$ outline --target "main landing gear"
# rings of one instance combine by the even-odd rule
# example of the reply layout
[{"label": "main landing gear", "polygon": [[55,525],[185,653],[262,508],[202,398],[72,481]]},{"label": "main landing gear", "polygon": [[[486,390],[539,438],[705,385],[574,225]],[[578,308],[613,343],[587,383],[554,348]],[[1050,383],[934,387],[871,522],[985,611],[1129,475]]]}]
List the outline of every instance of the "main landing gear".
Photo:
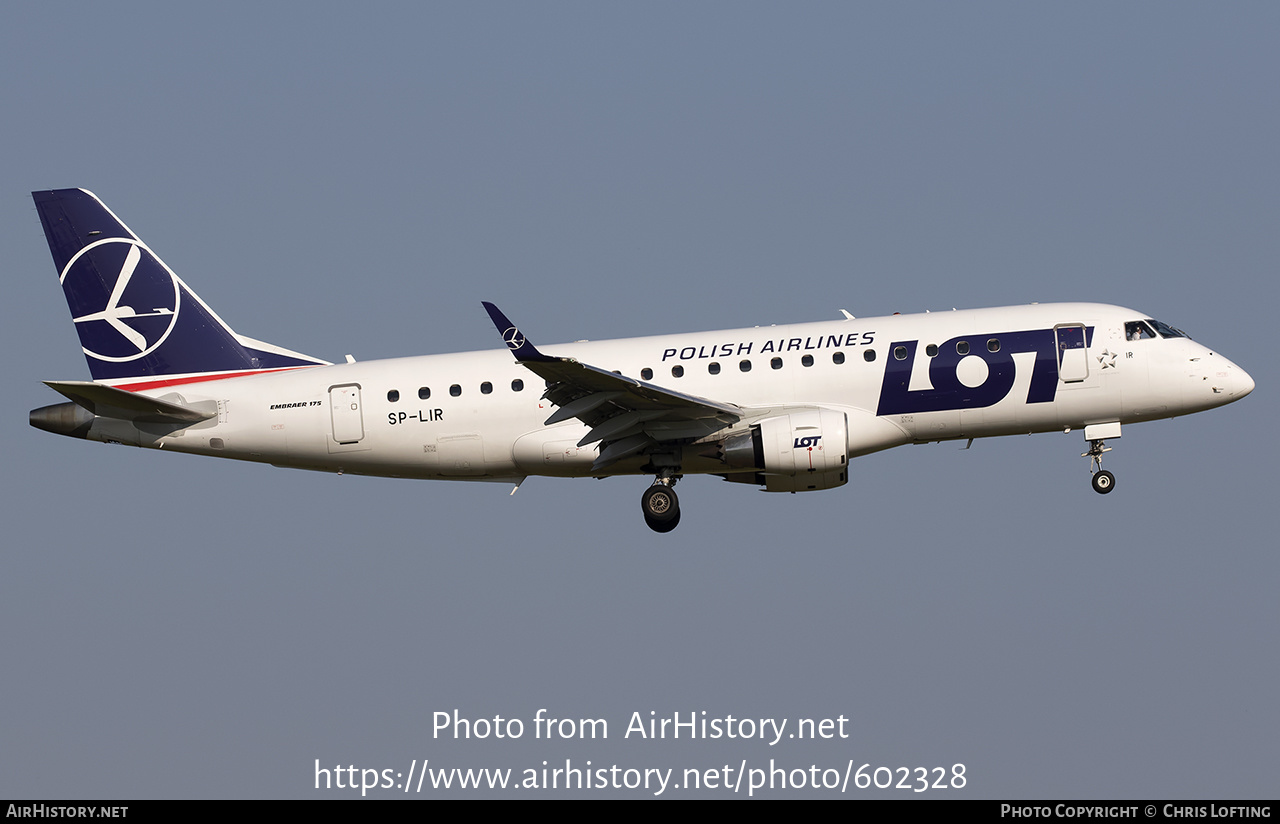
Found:
[{"label": "main landing gear", "polygon": [[1110,472],[1102,469],[1102,455],[1106,452],[1110,452],[1111,448],[1105,446],[1105,441],[1101,439],[1089,440],[1090,446],[1089,451],[1082,453],[1082,457],[1087,457],[1091,458],[1092,487],[1098,494],[1106,494],[1114,490],[1115,476]]},{"label": "main landing gear", "polygon": [[642,509],[646,523],[654,532],[665,533],[670,532],[679,524],[680,518],[679,500],[673,488],[678,476],[673,475],[659,475],[652,486],[645,491],[642,497]]}]

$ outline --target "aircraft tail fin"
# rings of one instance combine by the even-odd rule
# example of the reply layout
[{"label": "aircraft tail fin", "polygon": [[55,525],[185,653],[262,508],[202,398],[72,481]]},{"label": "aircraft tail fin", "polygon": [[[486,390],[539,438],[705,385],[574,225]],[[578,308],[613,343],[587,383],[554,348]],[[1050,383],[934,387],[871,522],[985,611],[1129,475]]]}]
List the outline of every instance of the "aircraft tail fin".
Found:
[{"label": "aircraft tail fin", "polygon": [[33,196],[93,380],[131,389],[141,389],[262,372],[328,364],[318,359],[238,335],[173,272],[94,194],[81,188],[33,192]]}]

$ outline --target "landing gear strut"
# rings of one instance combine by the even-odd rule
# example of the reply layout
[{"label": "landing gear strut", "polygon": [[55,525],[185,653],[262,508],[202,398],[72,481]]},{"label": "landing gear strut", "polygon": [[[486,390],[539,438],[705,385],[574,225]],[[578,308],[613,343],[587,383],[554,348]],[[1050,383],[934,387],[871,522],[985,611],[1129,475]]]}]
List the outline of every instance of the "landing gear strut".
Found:
[{"label": "landing gear strut", "polygon": [[679,524],[680,518],[679,500],[673,488],[678,476],[664,473],[657,477],[654,484],[645,491],[642,497],[642,509],[646,523],[654,532],[665,533],[670,532]]},{"label": "landing gear strut", "polygon": [[1114,490],[1115,476],[1110,472],[1102,469],[1102,457],[1105,452],[1110,452],[1111,448],[1105,446],[1105,441],[1101,439],[1089,441],[1090,445],[1089,451],[1082,453],[1082,457],[1089,457],[1091,461],[1092,485],[1094,490],[1100,494],[1106,494]]}]

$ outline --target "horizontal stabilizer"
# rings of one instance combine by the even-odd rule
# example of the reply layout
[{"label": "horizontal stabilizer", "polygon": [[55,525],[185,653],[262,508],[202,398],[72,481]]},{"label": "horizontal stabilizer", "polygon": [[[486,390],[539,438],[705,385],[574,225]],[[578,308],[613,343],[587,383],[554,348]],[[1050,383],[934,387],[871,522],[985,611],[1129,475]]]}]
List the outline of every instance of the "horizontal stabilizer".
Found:
[{"label": "horizontal stabilizer", "polygon": [[90,412],[103,417],[147,423],[170,423],[193,424],[216,416],[216,411],[203,411],[139,394],[92,382],[72,381],[44,381],[48,386]]}]

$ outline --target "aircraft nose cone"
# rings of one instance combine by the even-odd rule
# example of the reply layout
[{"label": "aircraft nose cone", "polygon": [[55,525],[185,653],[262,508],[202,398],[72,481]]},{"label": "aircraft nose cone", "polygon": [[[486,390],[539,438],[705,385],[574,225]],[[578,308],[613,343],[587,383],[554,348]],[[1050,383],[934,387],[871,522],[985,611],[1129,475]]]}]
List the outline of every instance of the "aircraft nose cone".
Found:
[{"label": "aircraft nose cone", "polygon": [[1233,394],[1238,398],[1243,398],[1252,392],[1255,387],[1255,383],[1251,376],[1241,368],[1237,367],[1236,383],[1237,389]]}]

